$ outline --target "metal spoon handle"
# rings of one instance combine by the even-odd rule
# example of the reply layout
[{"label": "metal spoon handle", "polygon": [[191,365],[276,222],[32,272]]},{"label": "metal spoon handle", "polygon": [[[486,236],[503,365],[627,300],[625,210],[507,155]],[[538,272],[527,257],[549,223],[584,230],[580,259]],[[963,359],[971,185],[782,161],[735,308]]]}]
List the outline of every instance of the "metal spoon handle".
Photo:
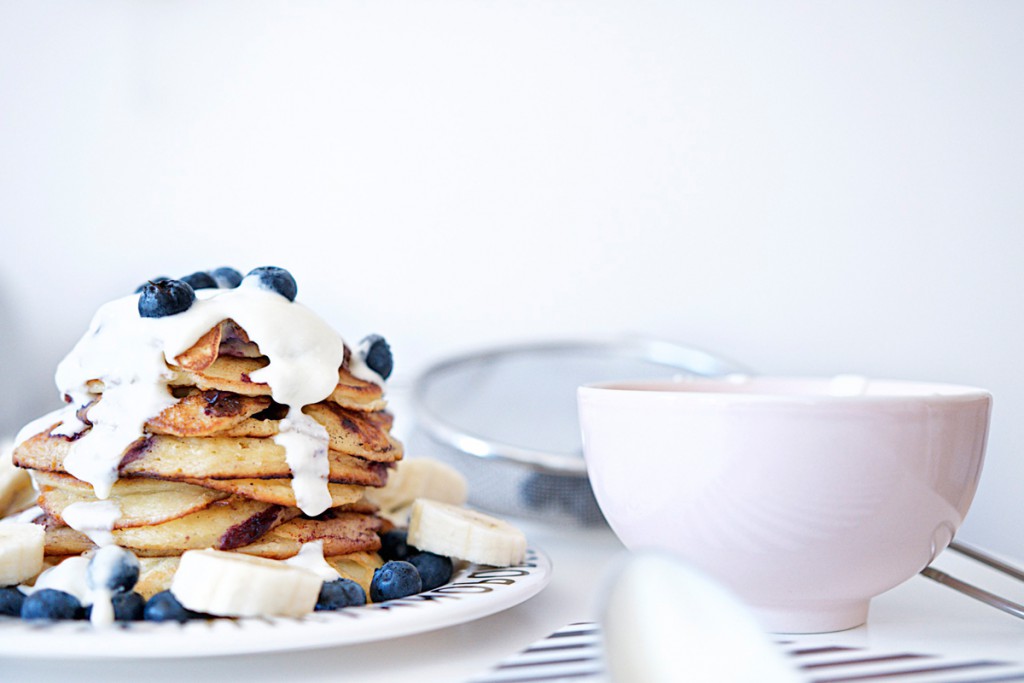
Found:
[{"label": "metal spoon handle", "polygon": [[948,548],[982,563],[990,567],[1021,581],[1024,581],[1024,571],[997,559],[978,549],[963,543],[957,541],[953,541]]},{"label": "metal spoon handle", "polygon": [[[922,575],[977,600],[1014,616],[1024,619],[1024,605],[1002,597],[956,578],[940,570],[928,566],[921,571]],[[951,549],[1019,580],[1024,581],[1024,572],[1013,566],[1005,563],[975,548],[959,542],[952,542],[949,547]]]}]

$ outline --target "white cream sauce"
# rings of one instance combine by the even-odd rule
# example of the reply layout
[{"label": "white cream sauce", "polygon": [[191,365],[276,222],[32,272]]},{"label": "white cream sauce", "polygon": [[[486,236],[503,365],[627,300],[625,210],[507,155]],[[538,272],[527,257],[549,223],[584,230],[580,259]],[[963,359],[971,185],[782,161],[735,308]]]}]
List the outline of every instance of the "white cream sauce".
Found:
[{"label": "white cream sauce", "polygon": [[291,558],[285,560],[286,564],[302,568],[313,572],[325,582],[330,582],[342,577],[325,559],[323,552],[323,540],[310,542],[304,543],[298,553]]},{"label": "white cream sauce", "polygon": [[25,510],[14,515],[0,519],[0,524],[15,523],[30,523],[44,513],[41,507],[37,506],[33,506]]},{"label": "white cream sauce", "polygon": [[90,589],[90,596],[92,608],[89,618],[91,623],[95,626],[103,627],[108,626],[114,623],[115,617],[113,602],[113,592],[106,588],[99,588],[95,589]]},{"label": "white cream sauce", "polygon": [[46,588],[50,588],[63,591],[75,596],[84,605],[91,604],[90,593],[86,576],[89,560],[87,555],[68,557],[58,564],[42,572],[31,587],[23,586],[19,589],[28,594]]},{"label": "white cream sauce", "polygon": [[289,411],[289,416],[281,420],[279,433],[274,437],[274,441],[285,449],[286,460],[292,473],[292,486],[297,506],[307,514],[316,516],[331,507],[332,500],[329,489],[328,433],[324,427],[313,419],[297,410]]},{"label": "white cream sauce", "polygon": [[89,589],[86,598],[92,606],[90,617],[92,624],[98,626],[110,626],[114,621],[113,591],[109,587],[112,582],[112,578],[120,565],[124,560],[123,552],[113,548],[101,548],[92,555],[91,562],[91,570],[93,587]]},{"label": "white cream sauce", "polygon": [[115,502],[108,500],[85,502],[75,502],[65,507],[61,512],[61,518],[71,528],[87,536],[98,546],[116,545],[112,532],[118,519],[121,515],[121,509]]}]

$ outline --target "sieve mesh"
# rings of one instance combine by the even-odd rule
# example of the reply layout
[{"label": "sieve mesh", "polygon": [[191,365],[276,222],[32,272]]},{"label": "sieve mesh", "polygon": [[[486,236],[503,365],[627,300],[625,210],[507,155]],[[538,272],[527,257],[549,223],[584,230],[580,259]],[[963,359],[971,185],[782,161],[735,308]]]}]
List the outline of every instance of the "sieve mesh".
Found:
[{"label": "sieve mesh", "polygon": [[629,339],[616,341],[577,341],[533,343],[483,350],[443,360],[421,373],[414,382],[412,394],[413,428],[407,438],[408,452],[437,458],[460,470],[469,480],[470,504],[498,514],[561,524],[595,525],[603,519],[587,478],[580,439],[576,403],[576,390],[579,385],[602,381],[659,379],[687,375],[710,376],[741,372],[741,367],[696,349],[664,341]]}]

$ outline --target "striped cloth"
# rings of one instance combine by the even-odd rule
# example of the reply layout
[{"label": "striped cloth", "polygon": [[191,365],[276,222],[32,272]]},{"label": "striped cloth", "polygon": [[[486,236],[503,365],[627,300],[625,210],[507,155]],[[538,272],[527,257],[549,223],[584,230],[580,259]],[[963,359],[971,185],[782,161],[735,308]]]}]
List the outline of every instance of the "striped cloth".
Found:
[{"label": "striped cloth", "polygon": [[[808,683],[896,682],[901,683],[981,683],[1024,682],[1024,662],[950,657],[937,654],[902,651],[888,651],[882,648],[823,644],[817,639],[812,646],[795,639],[778,641],[777,645],[790,659]],[[587,622],[569,624],[495,666],[492,670],[468,683],[608,683],[603,663],[600,629],[595,623]]]}]

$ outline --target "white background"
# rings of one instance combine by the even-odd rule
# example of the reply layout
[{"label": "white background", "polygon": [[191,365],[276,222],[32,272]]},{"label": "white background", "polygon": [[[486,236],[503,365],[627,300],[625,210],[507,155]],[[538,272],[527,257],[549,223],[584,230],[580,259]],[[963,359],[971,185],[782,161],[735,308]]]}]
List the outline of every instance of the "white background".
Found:
[{"label": "white background", "polygon": [[55,364],[81,334],[98,303],[131,291],[143,278],[220,266],[282,265],[297,275],[300,300],[319,311],[351,342],[370,332],[385,333],[396,353],[396,387],[431,359],[477,346],[510,340],[643,333],[704,347],[766,373],[870,375],[967,383],[991,389],[996,399],[986,471],[963,538],[1018,556],[1024,552],[1020,486],[1024,479],[1024,365],[1021,361],[1024,243],[1024,3],[1010,2],[452,2],[0,2],[0,428],[6,433],[58,401],[51,379]]}]

